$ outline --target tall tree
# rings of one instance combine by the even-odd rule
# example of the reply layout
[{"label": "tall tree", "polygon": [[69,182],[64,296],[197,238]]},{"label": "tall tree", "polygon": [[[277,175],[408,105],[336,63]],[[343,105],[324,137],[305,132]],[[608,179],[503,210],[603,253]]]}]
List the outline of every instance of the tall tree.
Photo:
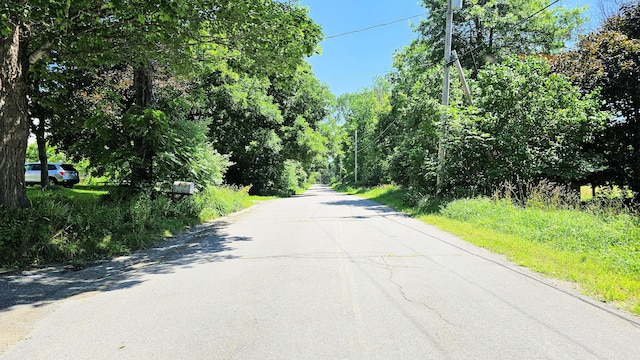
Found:
[{"label": "tall tree", "polygon": [[327,86],[321,84],[312,72],[310,65],[304,64],[299,66],[296,72],[289,76],[280,75],[271,79],[271,86],[268,91],[273,97],[274,102],[279,106],[283,117],[283,125],[279,132],[283,140],[284,152],[288,159],[299,161],[308,173],[325,166],[326,158],[326,139],[318,129],[319,125],[328,115],[329,105],[333,98]]},{"label": "tall tree", "polygon": [[449,110],[448,131],[445,137],[447,152],[445,164],[445,181],[453,192],[467,191],[488,194],[506,181],[513,184],[539,181],[544,179],[569,184],[581,181],[593,165],[591,154],[584,149],[594,142],[594,135],[602,128],[607,115],[599,110],[599,99],[596,94],[581,95],[577,87],[573,86],[567,77],[550,72],[547,60],[536,58],[519,59],[511,57],[502,63],[489,66],[479,72],[475,106]]},{"label": "tall tree", "polygon": [[[576,29],[584,20],[581,16],[585,8],[568,10],[562,7],[553,7],[544,9],[550,2],[546,0],[466,0],[462,9],[455,12],[452,36],[452,47],[460,55],[467,54],[460,59],[466,69],[478,69],[488,63],[497,61],[511,54],[548,54],[556,52],[563,48],[566,42],[572,38]],[[418,32],[422,37],[416,41],[423,41],[432,51],[427,55],[432,64],[443,63],[445,16],[447,0],[423,0],[423,5],[427,10],[427,18],[418,26]]]},{"label": "tall tree", "polygon": [[372,89],[364,89],[356,93],[345,94],[337,98],[336,110],[343,124],[344,137],[343,150],[345,157],[344,165],[349,173],[350,178],[355,180],[356,162],[356,152],[357,154],[357,177],[358,183],[369,185],[375,185],[387,178],[387,169],[386,158],[381,154],[380,141],[384,135],[378,125],[382,118],[390,111],[388,82],[379,78]]},{"label": "tall tree", "polygon": [[239,185],[252,185],[252,192],[258,192],[274,189],[279,178],[285,158],[282,152],[282,140],[278,133],[284,122],[280,110],[267,91],[270,84],[267,79],[258,79],[233,73],[214,72],[203,77],[201,81],[203,104],[203,111],[211,120],[209,136],[218,151],[231,155],[232,165],[227,173],[227,182]]},{"label": "tall tree", "polygon": [[[310,55],[314,50],[320,35],[319,27],[308,18],[306,11],[293,3],[268,0],[249,0],[241,2],[225,0],[206,0],[156,1],[126,0],[97,2],[85,0],[76,1],[10,0],[0,4],[0,50],[2,66],[0,70],[0,130],[10,136],[3,136],[0,143],[0,204],[9,207],[27,206],[22,167],[28,134],[28,115],[27,92],[31,64],[41,61],[72,67],[90,68],[102,65],[125,63],[133,65],[137,74],[135,84],[136,104],[141,110],[153,104],[153,60],[158,61],[165,66],[174,63],[184,65],[192,62],[192,50],[202,43],[219,43],[234,49],[238,64],[254,71],[275,71],[284,69],[300,62],[303,54]],[[139,169],[144,180],[149,169],[149,161],[146,157]]]},{"label": "tall tree", "polygon": [[574,50],[561,54],[554,63],[554,70],[567,75],[586,93],[599,88],[605,102],[603,108],[613,114],[603,132],[599,134],[593,149],[602,157],[603,162],[590,179],[595,185],[610,181],[623,185],[629,185],[635,192],[640,191],[640,89],[638,85],[640,78],[640,1],[635,0],[622,6],[616,14],[607,19],[599,30],[581,39]]}]

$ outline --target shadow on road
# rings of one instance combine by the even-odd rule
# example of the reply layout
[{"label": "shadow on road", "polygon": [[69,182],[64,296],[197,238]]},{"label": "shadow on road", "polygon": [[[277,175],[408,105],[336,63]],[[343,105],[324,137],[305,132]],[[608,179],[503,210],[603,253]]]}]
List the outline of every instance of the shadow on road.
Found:
[{"label": "shadow on road", "polygon": [[54,301],[92,291],[109,291],[132,287],[142,283],[148,274],[169,274],[180,268],[187,268],[199,263],[223,261],[235,258],[222,252],[232,249],[232,243],[240,241],[251,241],[251,238],[225,236],[222,230],[228,223],[221,221],[196,226],[174,238],[149,249],[137,252],[131,255],[99,263],[84,268],[56,267],[26,271],[16,274],[0,276],[0,313],[16,305],[25,305],[42,306]]},{"label": "shadow on road", "polygon": [[389,207],[370,200],[362,199],[347,199],[341,200],[324,202],[322,203],[326,205],[337,206],[351,206],[363,208],[380,213],[389,214],[397,214],[397,211]]}]

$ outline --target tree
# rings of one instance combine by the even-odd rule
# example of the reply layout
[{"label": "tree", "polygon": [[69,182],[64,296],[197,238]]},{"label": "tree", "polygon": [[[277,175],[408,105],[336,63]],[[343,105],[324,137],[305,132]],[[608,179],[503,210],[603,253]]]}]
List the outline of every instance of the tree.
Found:
[{"label": "tree", "polygon": [[612,16],[605,21],[601,29],[581,39],[575,49],[561,54],[553,64],[554,71],[570,76],[573,83],[580,87],[585,94],[599,88],[604,102],[603,108],[612,114],[604,131],[600,133],[591,150],[603,161],[589,179],[594,184],[613,182],[619,185],[627,185],[634,191],[640,191],[640,89],[638,85],[640,79],[640,2],[636,1],[622,6],[617,14]]},{"label": "tree", "polygon": [[[511,54],[550,54],[558,51],[564,47],[566,41],[571,39],[575,30],[584,21],[580,16],[587,8],[568,10],[561,7],[553,7],[537,12],[549,5],[547,0],[466,0],[462,9],[455,12],[452,39],[452,47],[459,55],[468,54],[460,59],[466,69],[479,69],[487,63],[498,61]],[[421,36],[416,42],[423,42],[431,51],[427,55],[431,65],[442,63],[444,48],[445,14],[447,6],[445,0],[423,0],[423,5],[427,10],[427,18],[418,26],[418,31]]]},{"label": "tree", "polygon": [[[391,85],[390,112],[382,117],[378,127],[383,136],[379,141],[383,152],[389,164],[391,180],[409,189],[422,192],[435,187],[435,177],[437,165],[438,129],[441,120],[442,66],[435,66],[426,61],[432,50],[423,42],[414,42],[409,46],[395,54],[393,66],[397,69],[387,76]],[[460,103],[460,87],[455,85],[456,81],[454,77],[450,100],[451,104]]]},{"label": "tree", "polygon": [[[378,122],[390,111],[388,83],[382,79],[378,79],[373,89],[364,89],[356,93],[342,95],[337,99],[336,110],[343,124],[343,151],[345,155],[344,165],[348,172],[350,178],[355,180],[356,156],[355,152],[357,148],[357,182],[366,185],[375,185],[387,178],[388,166],[379,146],[383,133],[379,132]],[[355,135],[357,130],[357,146]]]},{"label": "tree", "polygon": [[325,168],[320,170],[322,179],[325,183],[330,183],[343,180],[344,168],[343,164],[345,156],[342,146],[342,142],[343,132],[335,116],[329,114],[325,120],[319,124],[319,129],[318,129],[326,140],[327,156],[325,164]]},{"label": "tree", "polygon": [[[24,184],[24,173],[22,169],[25,157],[26,142],[29,134],[29,105],[27,99],[32,67],[45,68],[42,64],[64,61],[73,57],[76,63],[95,64],[100,61],[105,61],[113,56],[133,56],[141,51],[142,45],[132,43],[128,52],[122,51],[124,47],[114,44],[130,38],[132,32],[140,29],[135,20],[140,18],[132,13],[153,10],[155,4],[139,1],[98,2],[86,1],[41,1],[10,0],[0,5],[0,50],[2,65],[0,69],[0,131],[11,136],[3,137],[0,146],[2,157],[0,161],[0,204],[9,208],[28,206]],[[119,31],[121,36],[115,36],[114,31]],[[127,16],[119,16],[121,11]]]},{"label": "tree", "polygon": [[598,93],[582,95],[566,76],[551,73],[546,60],[530,57],[525,59],[510,58],[501,64],[494,64],[480,71],[477,82],[478,92],[475,97],[475,107],[449,108],[448,132],[445,138],[447,153],[445,164],[445,181],[451,191],[488,194],[504,182],[515,184],[540,181],[544,179],[569,184],[581,181],[593,166],[590,152],[585,151],[585,145],[593,144],[596,134],[604,125],[606,114],[600,111]]},{"label": "tree", "polygon": [[314,75],[309,64],[300,65],[296,72],[290,75],[281,75],[271,78],[271,85],[268,92],[280,109],[283,117],[283,125],[279,132],[283,142],[283,151],[288,159],[299,161],[304,170],[309,173],[325,166],[327,159],[326,139],[319,130],[319,124],[327,117],[329,105],[333,98],[326,85],[322,85]]},{"label": "tree", "polygon": [[[167,65],[174,62],[183,65],[193,62],[192,50],[201,48],[195,45],[221,43],[233,49],[238,64],[258,72],[262,68],[272,72],[301,62],[302,54],[310,55],[314,50],[320,35],[319,27],[308,18],[305,10],[291,3],[267,0],[256,0],[241,2],[222,0],[145,1],[135,0],[94,2],[90,1],[42,1],[10,0],[0,4],[0,48],[2,56],[0,72],[0,129],[4,135],[0,144],[0,204],[10,208],[28,206],[24,185],[22,168],[28,133],[28,85],[31,66],[39,62],[57,64],[66,68],[93,68],[97,66],[129,63],[137,70],[134,79],[135,99],[140,111],[154,104],[152,81],[154,60]],[[151,170],[150,159],[146,158],[135,171],[141,173],[140,180],[145,180]],[[296,32],[290,31],[297,26]]]},{"label": "tree", "polygon": [[52,120],[51,140],[76,160],[89,159],[94,175],[106,175],[122,184],[131,184],[136,163],[145,161],[140,157],[154,154],[150,159],[154,171],[150,173],[153,184],[170,184],[176,180],[194,181],[198,187],[222,183],[222,177],[228,165],[228,159],[215,151],[207,137],[208,123],[206,119],[196,118],[192,111],[198,102],[189,91],[189,84],[182,79],[169,76],[158,68],[154,86],[157,104],[152,108],[130,112],[135,92],[132,88],[134,69],[129,66],[106,69],[98,69],[98,73],[76,72],[74,76],[61,77],[64,81],[53,82],[47,86],[48,98],[42,100],[55,103],[56,115]]},{"label": "tree", "polygon": [[203,102],[202,111],[211,122],[208,136],[217,150],[230,155],[233,163],[226,175],[227,182],[239,185],[252,185],[252,192],[258,192],[273,189],[279,178],[285,158],[282,153],[282,141],[277,131],[282,127],[283,119],[279,109],[267,92],[270,84],[265,78],[261,80],[232,72],[228,73],[214,72],[204,76],[200,81]]},{"label": "tree", "polygon": [[597,8],[599,13],[600,19],[603,22],[612,17],[619,14],[619,12],[623,5],[632,2],[628,0],[599,0],[597,3]]}]

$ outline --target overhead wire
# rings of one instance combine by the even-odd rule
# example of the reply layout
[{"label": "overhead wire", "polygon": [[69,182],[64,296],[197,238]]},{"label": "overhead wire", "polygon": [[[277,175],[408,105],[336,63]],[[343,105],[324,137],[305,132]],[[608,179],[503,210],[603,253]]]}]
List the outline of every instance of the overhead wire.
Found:
[{"label": "overhead wire", "polygon": [[404,21],[419,17],[426,15],[426,13],[416,15],[400,19],[385,23],[383,23],[360,29],[355,30],[335,35],[325,37],[325,40],[341,37],[361,32],[363,32],[377,28],[387,26]]},{"label": "overhead wire", "polygon": [[[426,15],[426,13],[410,17],[393,21],[386,23],[377,25],[362,29],[352,31],[325,38],[327,39],[334,38],[343,36],[355,33],[367,31],[376,28],[393,24],[398,22],[403,21],[417,17]],[[514,26],[519,28],[526,24],[529,20],[536,16],[545,10],[561,1],[562,0],[554,0],[547,5],[539,9],[522,20]],[[390,128],[396,122],[397,118],[396,118],[381,132],[377,135],[374,141],[363,147],[360,151],[367,150],[375,145],[381,138]],[[473,52],[483,45],[479,45],[461,54],[463,55],[458,55],[457,59],[462,58],[467,55],[471,54],[473,57]],[[452,65],[456,60],[456,59],[452,59],[446,66]]]}]

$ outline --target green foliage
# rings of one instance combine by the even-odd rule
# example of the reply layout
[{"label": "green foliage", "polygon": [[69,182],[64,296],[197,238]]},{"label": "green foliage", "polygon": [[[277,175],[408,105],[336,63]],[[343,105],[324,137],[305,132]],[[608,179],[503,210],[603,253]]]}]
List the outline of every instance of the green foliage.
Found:
[{"label": "green foliage", "polygon": [[[59,152],[55,146],[50,146],[47,143],[46,150],[47,154],[48,162],[66,162],[67,158],[65,154]],[[28,144],[27,148],[26,157],[26,162],[38,162],[39,158],[37,144],[33,142]]]},{"label": "green foliage", "polygon": [[[233,2],[214,0],[184,0],[165,2],[126,0],[101,2],[79,1],[12,1],[1,5],[0,32],[6,34],[16,29],[29,29],[19,33],[18,45],[20,64],[9,64],[17,67],[24,64],[30,66],[18,72],[27,74],[16,89],[31,89],[30,98],[35,106],[41,106],[49,110],[46,121],[57,119],[55,142],[79,159],[88,148],[93,155],[99,152],[117,152],[114,159],[93,157],[92,165],[101,173],[117,165],[126,165],[112,173],[134,184],[165,181],[167,177],[180,176],[181,165],[197,151],[211,153],[211,149],[201,144],[185,147],[179,143],[187,141],[188,125],[166,107],[154,107],[154,67],[160,67],[170,75],[180,74],[194,75],[193,71],[210,68],[202,62],[213,63],[216,69],[227,67],[235,69],[250,77],[279,77],[294,74],[307,56],[315,53],[321,34],[320,27],[309,18],[307,9],[289,1],[256,0]],[[85,82],[87,77],[83,70],[91,72],[127,68],[134,68],[133,86],[129,87],[126,78],[117,79],[110,84],[95,84],[95,79]],[[198,177],[204,185],[220,182],[221,177],[216,173],[210,181],[203,172],[223,167],[224,159],[217,158],[214,165],[187,169],[188,175]],[[46,101],[49,95],[58,100],[74,97],[74,91],[86,97],[85,101],[99,106],[84,107],[73,101]],[[24,119],[28,116],[26,106],[14,106]],[[68,140],[79,133],[83,135],[78,146]],[[2,98],[0,114],[5,114],[5,104],[14,105]],[[27,93],[14,96],[19,101],[26,102]],[[27,203],[21,199],[8,199],[10,203]],[[89,140],[94,136],[103,137],[93,144]],[[19,136],[27,138],[26,130],[20,129]],[[29,79],[45,83],[24,84]],[[35,96],[41,89],[45,93],[42,98]],[[19,178],[7,184],[20,184]],[[73,119],[73,124],[63,124],[68,119]],[[24,193],[16,190],[14,198]],[[21,156],[19,149],[15,149],[16,156]],[[16,159],[12,164],[19,163],[24,159]],[[102,91],[93,91],[102,86]]]},{"label": "green foliage", "polygon": [[130,90],[126,84],[133,76],[131,68],[101,69],[100,77],[81,72],[76,79],[83,82],[81,87],[73,81],[66,82],[64,90],[55,95],[70,109],[68,113],[60,113],[52,123],[52,138],[75,159],[85,158],[89,160],[92,173],[97,176],[108,175],[113,180],[124,184],[148,183],[167,186],[176,180],[193,181],[200,187],[221,184],[226,170],[230,164],[228,156],[221,155],[214,149],[207,136],[209,122],[203,119],[195,119],[190,114],[195,98],[181,90],[184,86],[175,78],[167,79],[163,86],[158,86],[158,101],[155,107],[143,108],[126,104],[126,97]]},{"label": "green foliage", "polygon": [[301,163],[294,160],[286,160],[284,164],[284,169],[280,176],[279,181],[276,185],[276,188],[286,195],[292,195],[296,193],[300,190],[306,187],[306,184],[308,177]]},{"label": "green foliage", "polygon": [[[460,59],[466,69],[476,69],[488,63],[499,62],[509,55],[520,54],[548,54],[556,52],[564,47],[566,41],[571,39],[579,25],[584,22],[582,15],[586,7],[569,10],[559,6],[551,7],[538,12],[549,4],[547,0],[466,0],[462,9],[454,12],[452,46],[460,55],[468,54]],[[445,14],[447,7],[445,0],[423,0],[423,5],[427,10],[427,17],[417,29],[421,37],[414,41],[422,43],[430,50],[426,55],[432,66],[442,62],[444,51]],[[535,13],[535,17],[529,17]]]},{"label": "green foliage", "polygon": [[40,218],[35,210],[31,208],[10,210],[0,206],[0,219],[3,225],[0,229],[0,264],[11,266],[19,262],[23,259],[24,254],[28,252],[32,245],[32,238],[40,238],[42,234],[46,234],[46,227],[39,220]]},{"label": "green foliage", "polygon": [[593,143],[595,134],[602,128],[606,115],[600,111],[597,95],[581,95],[566,77],[550,73],[548,64],[544,59],[528,58],[522,61],[512,58],[501,64],[492,65],[479,72],[477,84],[480,90],[476,96],[475,107],[460,109],[450,108],[446,122],[446,145],[445,180],[451,189],[459,192],[465,189],[474,193],[489,193],[496,185],[509,181],[515,183],[549,179],[566,183],[583,179],[591,167],[589,154],[583,151],[585,144]]},{"label": "green foliage", "polygon": [[[391,101],[391,111],[388,116],[384,117],[379,130],[387,129],[386,136],[379,141],[385,145],[385,153],[388,158],[390,168],[391,180],[409,189],[420,191],[424,189],[435,189],[436,182],[437,156],[439,136],[439,124],[441,120],[440,100],[441,96],[442,68],[434,67],[415,72],[416,58],[423,55],[415,53],[406,53],[397,56],[395,66],[399,69],[392,76],[394,86]],[[452,104],[460,99],[459,92],[454,85],[451,97]]]},{"label": "green foliage", "polygon": [[602,28],[580,40],[575,49],[562,54],[554,63],[554,70],[567,76],[586,93],[598,88],[604,100],[603,109],[612,113],[605,130],[599,133],[591,149],[595,156],[602,161],[589,179],[592,184],[603,185],[610,181],[621,186],[628,186],[634,191],[640,191],[640,164],[637,160],[640,156],[640,139],[637,135],[640,131],[640,108],[638,104],[640,89],[637,85],[640,78],[640,31],[637,24],[640,20],[640,4],[636,1],[623,6],[619,13],[606,20]]},{"label": "green foliage", "polygon": [[227,215],[250,206],[252,202],[249,196],[249,187],[240,188],[227,186],[211,186],[195,196],[195,209],[199,212],[198,217],[201,221],[205,222],[221,216]]},{"label": "green foliage", "polygon": [[224,153],[231,154],[230,159],[233,163],[226,175],[226,181],[239,186],[251,185],[252,193],[290,192],[289,182],[281,180],[287,177],[288,165],[292,161],[301,166],[304,174],[326,166],[326,138],[318,129],[318,124],[326,114],[325,106],[330,97],[325,88],[320,86],[307,68],[302,67],[290,77],[284,76],[275,80],[260,79],[246,76],[228,70],[208,73],[200,79],[200,86],[198,90],[201,94],[203,111],[211,121],[209,136],[215,148]]},{"label": "green foliage", "polygon": [[[441,109],[442,85],[442,60],[446,3],[442,0],[424,0],[423,5],[428,11],[427,19],[416,29],[420,37],[394,55],[394,66],[397,70],[387,76],[389,84],[384,89],[387,99],[377,104],[373,99],[382,99],[375,90],[344,95],[338,102],[337,112],[345,120],[343,144],[344,166],[353,178],[355,146],[352,141],[356,126],[362,142],[359,146],[359,177],[364,184],[371,185],[393,181],[415,194],[435,193],[438,170],[438,152],[440,143],[447,148],[445,170],[449,193],[483,192],[507,179],[551,178],[563,181],[575,180],[584,174],[588,166],[587,155],[580,151],[583,144],[590,141],[602,118],[594,108],[595,98],[579,96],[563,78],[545,79],[549,72],[541,63],[534,66],[532,60],[524,60],[525,65],[518,65],[515,59],[508,60],[510,54],[548,54],[560,50],[582,20],[580,16],[584,9],[568,10],[558,7],[546,9],[524,22],[525,18],[548,5],[540,0],[512,1],[472,0],[454,15],[453,48],[465,55],[461,60],[468,76],[472,75],[470,85],[477,108],[464,108],[461,88],[455,76],[451,79],[450,109]],[[503,61],[513,74],[498,65],[479,77],[485,64]],[[516,73],[519,80],[509,79]]]},{"label": "green foliage", "polygon": [[159,241],[168,234],[181,232],[186,226],[202,221],[206,221],[234,212],[251,205],[247,187],[243,189],[210,186],[191,197],[172,198],[162,193],[147,191],[133,195],[128,191],[119,191],[114,187],[106,197],[102,192],[90,192],[79,189],[35,190],[30,192],[31,208],[8,211],[0,206],[0,219],[3,225],[0,229],[0,267],[11,267],[44,264],[54,262],[79,262],[122,255],[148,246]]},{"label": "green foliage", "polygon": [[343,134],[343,148],[341,152],[344,156],[343,165],[347,170],[347,178],[355,180],[355,152],[356,148],[355,137],[357,130],[358,170],[358,184],[373,185],[381,183],[387,179],[388,167],[382,152],[379,134],[385,129],[380,129],[379,122],[390,112],[390,96],[388,83],[380,78],[372,89],[364,89],[359,92],[340,96],[337,100],[335,111],[342,124]]},{"label": "green foliage", "polygon": [[282,140],[276,131],[281,128],[283,121],[282,115],[267,92],[268,81],[245,77],[239,77],[235,79],[231,76],[226,76],[219,74],[211,74],[202,79],[202,89],[205,102],[204,106],[212,121],[209,132],[209,136],[215,148],[224,153],[232,154],[230,160],[234,163],[229,169],[226,176],[228,182],[238,185],[250,185],[257,191],[273,188],[277,180],[283,164],[282,151]]}]

